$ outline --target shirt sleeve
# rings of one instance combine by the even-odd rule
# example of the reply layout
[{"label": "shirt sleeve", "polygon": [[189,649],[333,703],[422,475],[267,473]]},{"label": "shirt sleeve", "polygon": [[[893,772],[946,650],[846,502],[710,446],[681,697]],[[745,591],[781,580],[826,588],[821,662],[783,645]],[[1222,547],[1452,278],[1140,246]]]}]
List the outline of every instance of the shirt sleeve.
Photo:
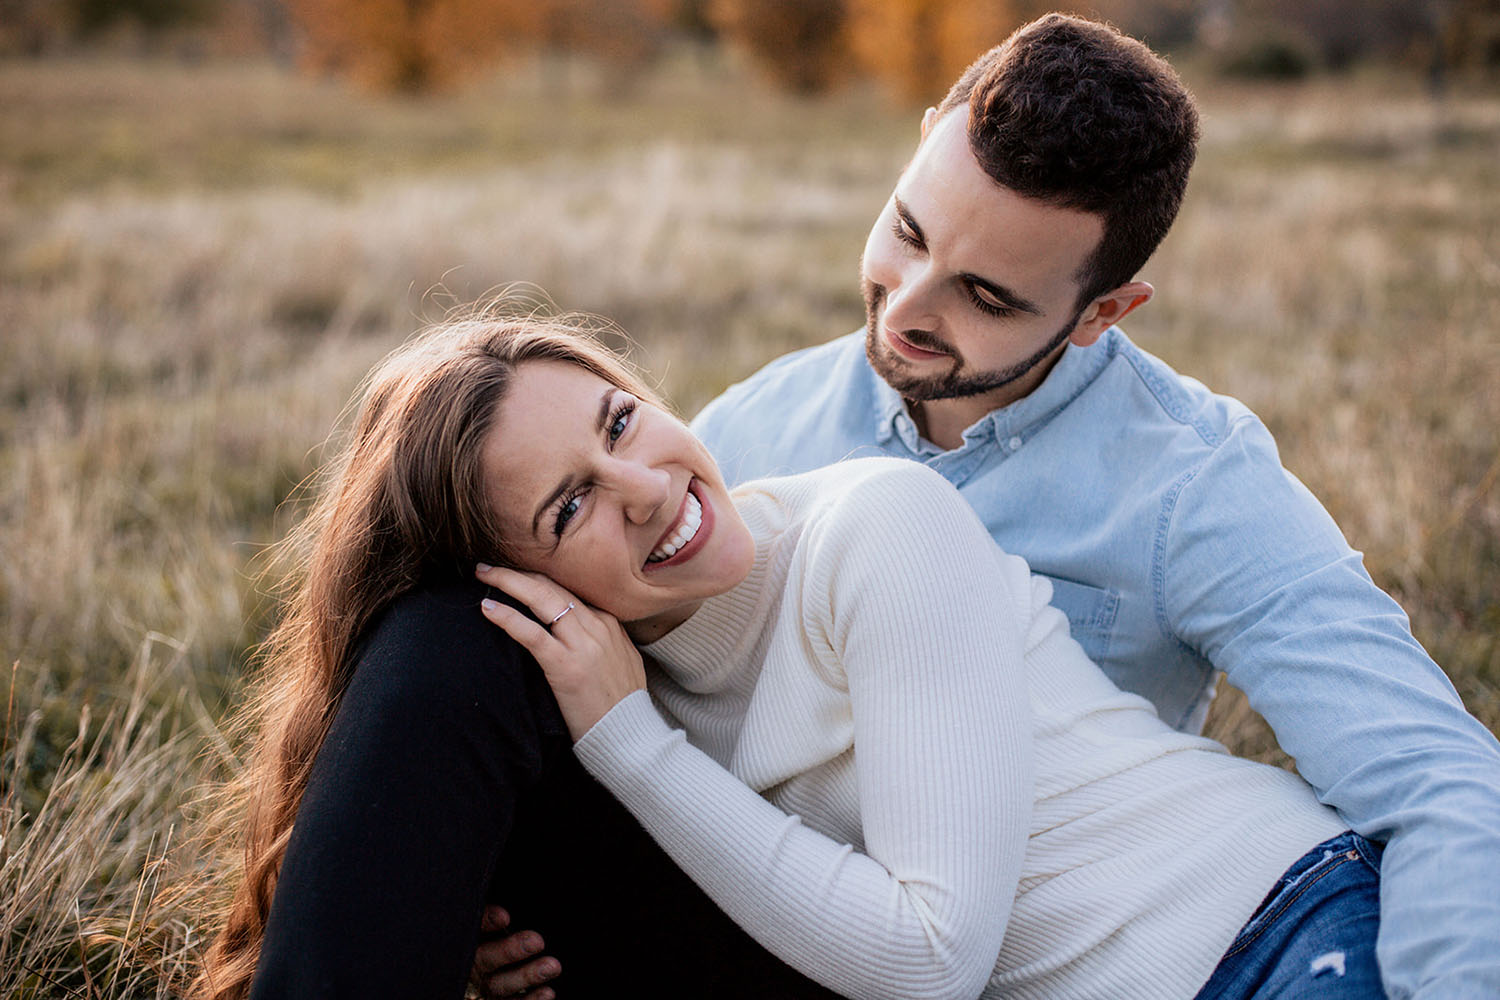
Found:
[{"label": "shirt sleeve", "polygon": [[575,745],[584,766],[617,795],[682,868],[739,924],[791,966],[848,997],[973,997],[982,990],[998,956],[1024,855],[1033,787],[1031,718],[1022,659],[1029,604],[1029,576],[1019,559],[1007,564],[965,503],[934,472],[902,462],[907,470],[842,498],[859,516],[829,512],[827,530],[801,543],[815,550],[801,597],[806,640],[832,658],[847,683],[865,854],[816,832],[761,798],[660,719],[643,692],[623,700]]},{"label": "shirt sleeve", "polygon": [[1463,706],[1447,677],[1412,637],[1404,611],[1375,585],[1322,506],[1281,465],[1269,434],[1258,420],[1237,423],[1226,441],[1168,495],[1154,571],[1164,628],[1208,657],[1264,716],[1306,780],[1358,833],[1387,842],[1382,864],[1382,908],[1378,953],[1387,992],[1393,998],[1500,995],[1500,898],[1493,873],[1500,870],[1500,744]]}]

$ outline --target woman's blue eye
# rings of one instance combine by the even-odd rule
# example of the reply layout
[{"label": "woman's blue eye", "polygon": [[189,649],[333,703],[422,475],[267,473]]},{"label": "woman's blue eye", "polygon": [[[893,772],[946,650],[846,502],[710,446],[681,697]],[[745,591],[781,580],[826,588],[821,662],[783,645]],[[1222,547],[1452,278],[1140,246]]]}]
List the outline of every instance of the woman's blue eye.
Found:
[{"label": "woman's blue eye", "polygon": [[609,439],[612,443],[622,436],[629,424],[629,419],[635,409],[635,403],[632,401],[619,405],[613,412],[608,428]]},{"label": "woman's blue eye", "polygon": [[563,532],[568,522],[578,513],[580,506],[580,497],[576,494],[565,498],[556,516],[553,530],[555,535],[560,536]]}]

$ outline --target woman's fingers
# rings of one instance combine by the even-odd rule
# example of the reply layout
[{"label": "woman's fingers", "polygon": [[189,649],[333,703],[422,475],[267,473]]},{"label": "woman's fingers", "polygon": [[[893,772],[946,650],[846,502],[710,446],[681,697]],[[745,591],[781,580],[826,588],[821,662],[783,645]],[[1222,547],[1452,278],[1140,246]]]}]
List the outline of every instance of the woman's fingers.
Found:
[{"label": "woman's fingers", "polygon": [[503,630],[524,647],[539,661],[543,659],[543,651],[548,643],[554,641],[548,630],[519,611],[501,602],[486,598],[481,603],[481,610],[485,617]]},{"label": "woman's fingers", "polygon": [[544,671],[575,741],[622,699],[646,685],[640,657],[621,624],[611,616],[586,604],[545,576],[480,565],[475,572],[479,579],[512,595],[531,608],[541,623],[502,603],[487,599],[481,604],[484,615],[530,651]]},{"label": "woman's fingers", "polygon": [[476,575],[480,580],[506,592],[526,604],[541,622],[548,623],[559,620],[558,616],[566,612],[569,604],[577,606],[578,602],[570,593],[546,576],[500,567],[494,567],[481,564],[477,567]]}]

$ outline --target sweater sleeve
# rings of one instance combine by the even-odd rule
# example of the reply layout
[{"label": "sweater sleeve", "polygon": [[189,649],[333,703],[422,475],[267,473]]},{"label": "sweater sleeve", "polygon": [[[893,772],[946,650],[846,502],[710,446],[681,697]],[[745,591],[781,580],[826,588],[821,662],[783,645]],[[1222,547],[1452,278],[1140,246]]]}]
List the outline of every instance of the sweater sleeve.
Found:
[{"label": "sweater sleeve", "polygon": [[935,474],[913,463],[882,463],[819,511],[800,539],[808,560],[801,585],[782,599],[797,604],[809,669],[826,670],[832,684],[846,682],[854,739],[853,763],[865,852],[823,836],[764,800],[662,721],[643,692],[617,704],[575,747],[585,766],[623,802],[676,861],[735,921],[797,970],[849,997],[975,997],[987,983],[1002,941],[1024,854],[1032,794],[1031,725],[1022,653],[1028,614],[1029,576],[1022,562],[1002,556],[962,500]]}]

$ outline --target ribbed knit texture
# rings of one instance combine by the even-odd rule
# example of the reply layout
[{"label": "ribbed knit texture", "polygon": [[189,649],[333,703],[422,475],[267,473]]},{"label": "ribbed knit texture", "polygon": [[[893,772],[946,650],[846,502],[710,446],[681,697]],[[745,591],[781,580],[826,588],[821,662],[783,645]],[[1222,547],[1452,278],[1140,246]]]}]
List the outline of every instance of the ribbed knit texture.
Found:
[{"label": "ribbed knit texture", "polygon": [[849,997],[1192,997],[1280,873],[1311,847],[1345,828],[1295,775],[1230,757],[1218,744],[1166,728],[1145,700],[1116,690],[1068,636],[1065,616],[1048,605],[1051,586],[999,549],[965,503],[943,478],[915,463],[870,458],[801,475],[746,484],[735,491],[735,503],[757,540],[757,559],[749,578],[646,650],[654,707],[643,692],[623,700],[577,743],[579,758],[728,914],[790,965]]}]

